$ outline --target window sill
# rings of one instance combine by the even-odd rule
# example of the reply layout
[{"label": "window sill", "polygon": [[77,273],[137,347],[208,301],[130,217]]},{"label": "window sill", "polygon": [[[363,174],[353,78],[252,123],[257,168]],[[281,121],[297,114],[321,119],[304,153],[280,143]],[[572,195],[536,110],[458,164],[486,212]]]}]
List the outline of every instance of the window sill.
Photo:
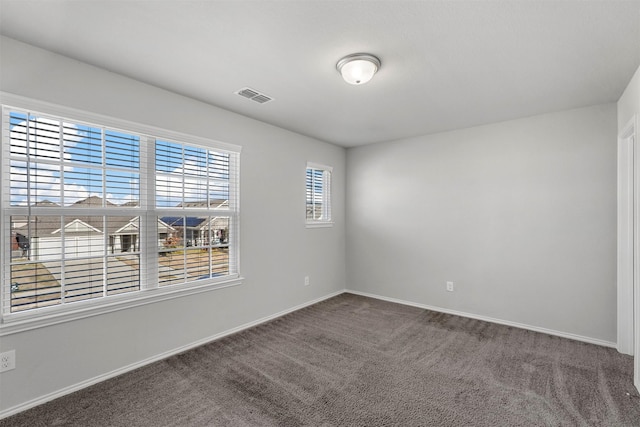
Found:
[{"label": "window sill", "polygon": [[306,228],[324,228],[333,227],[334,223],[335,222],[327,221],[328,222],[321,221],[318,221],[314,222],[306,222]]},{"label": "window sill", "polygon": [[144,290],[137,292],[135,296],[131,295],[119,295],[69,304],[68,306],[57,306],[49,308],[37,309],[37,313],[31,312],[16,313],[5,315],[0,326],[0,337],[62,323],[81,319],[163,301],[233,286],[240,285],[243,280],[242,276],[231,279],[204,284],[200,283]]}]

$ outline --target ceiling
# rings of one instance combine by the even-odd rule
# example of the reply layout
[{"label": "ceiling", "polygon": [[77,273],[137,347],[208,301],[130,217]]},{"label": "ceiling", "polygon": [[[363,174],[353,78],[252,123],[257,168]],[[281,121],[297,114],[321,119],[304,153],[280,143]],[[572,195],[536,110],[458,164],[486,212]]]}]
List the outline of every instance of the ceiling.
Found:
[{"label": "ceiling", "polygon": [[[628,1],[512,1],[189,1],[124,1],[0,0],[0,34],[287,129],[346,147],[410,137],[602,103],[616,102],[640,64],[640,0]],[[363,51],[379,56],[383,65],[371,82],[361,86],[350,86],[341,79],[334,65],[342,56]],[[260,105],[234,93],[243,87],[250,87],[274,99]]]}]

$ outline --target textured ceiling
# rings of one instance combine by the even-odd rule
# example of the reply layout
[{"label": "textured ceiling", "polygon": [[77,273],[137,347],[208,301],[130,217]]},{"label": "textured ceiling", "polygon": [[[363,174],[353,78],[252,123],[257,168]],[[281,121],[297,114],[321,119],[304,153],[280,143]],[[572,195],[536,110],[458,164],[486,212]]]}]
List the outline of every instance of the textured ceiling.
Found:
[{"label": "textured ceiling", "polygon": [[[449,130],[617,100],[640,63],[640,0],[628,1],[154,1],[60,1],[0,0],[0,33],[7,36],[263,121],[346,147]],[[382,60],[380,72],[367,85],[351,86],[342,81],[334,65],[343,55],[368,51]],[[248,86],[275,99],[260,105],[233,93]]]}]

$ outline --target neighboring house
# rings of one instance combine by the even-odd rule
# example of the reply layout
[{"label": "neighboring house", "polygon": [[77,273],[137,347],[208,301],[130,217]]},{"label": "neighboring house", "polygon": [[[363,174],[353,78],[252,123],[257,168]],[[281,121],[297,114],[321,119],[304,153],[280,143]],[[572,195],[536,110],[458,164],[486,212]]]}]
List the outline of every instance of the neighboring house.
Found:
[{"label": "neighboring house", "polygon": [[[102,216],[77,215],[73,217],[64,216],[65,222],[61,225],[60,216],[37,215],[32,217],[31,222],[14,223],[11,238],[11,249],[20,252],[21,256],[40,261],[59,259],[63,247],[61,237],[64,233],[64,258],[95,256],[102,256],[105,252],[105,232]],[[220,247],[228,246],[229,218],[224,216],[214,217],[179,216],[159,218],[157,226],[159,248],[170,246],[167,242],[174,241],[176,246],[199,246],[210,245]],[[106,229],[106,252],[110,254],[139,251],[139,216],[130,217],[109,217]],[[102,197],[92,196],[76,202],[71,206],[83,208],[103,207]],[[122,205],[116,205],[108,201],[103,201],[107,207],[136,207],[138,202],[128,202]],[[224,209],[229,203],[225,200],[216,200],[211,205],[217,209]],[[183,205],[189,208],[207,207],[206,202],[188,202]],[[40,207],[55,207],[59,205],[49,201],[42,201],[33,206]]]},{"label": "neighboring house", "polygon": [[206,218],[194,217],[174,217],[169,216],[160,218],[163,222],[177,230],[177,232],[167,237],[177,239],[175,244],[179,246],[199,246],[202,239],[201,227]]},{"label": "neighboring house", "polygon": [[[19,234],[30,236],[28,254],[31,260],[43,261],[47,260],[60,259],[62,248],[62,233],[64,229],[64,258],[92,256],[101,256],[105,254],[105,240],[104,225],[101,217],[81,216],[65,219],[65,224],[61,227],[60,217],[50,216],[33,216],[30,225],[25,225],[15,230]],[[138,250],[138,216],[117,221],[110,222],[107,231],[107,251],[111,254]]]},{"label": "neighboring house", "polygon": [[[62,235],[64,229],[64,258],[95,256],[101,256],[105,254],[105,232],[102,216],[83,216],[65,217],[65,222],[61,225],[60,216],[33,216],[30,224],[15,224],[12,234],[12,249],[22,249],[24,256],[28,256],[32,260],[37,260],[41,261],[59,259],[62,251]],[[139,215],[130,217],[109,217],[106,228],[106,251],[110,254],[139,251]],[[175,233],[175,229],[158,219],[158,238],[162,243],[169,234]],[[93,196],[75,203],[74,207],[95,207],[102,206],[102,198]],[[107,206],[116,206],[106,200]]]},{"label": "neighboring house", "polygon": [[228,246],[228,232],[229,222],[228,217],[212,217],[209,221],[209,217],[161,217],[161,221],[176,230],[176,232],[167,237],[173,237],[177,239],[177,245],[189,247],[194,246]]},{"label": "neighboring house", "polygon": [[[209,222],[202,225],[201,230],[202,235],[207,239],[211,239],[210,244],[214,246],[218,245],[221,246],[228,246],[228,237],[229,221],[228,217],[213,217]],[[208,235],[210,229],[212,236]]]},{"label": "neighboring house", "polygon": [[[217,216],[210,219],[206,217],[189,216],[183,217],[168,217],[160,218],[166,224],[176,229],[176,232],[170,236],[176,238],[179,246],[228,246],[228,237],[229,221],[228,217]],[[208,208],[207,201],[194,201],[181,204],[178,207],[193,208]],[[213,209],[224,209],[228,207],[228,200],[213,200],[210,204]]]}]

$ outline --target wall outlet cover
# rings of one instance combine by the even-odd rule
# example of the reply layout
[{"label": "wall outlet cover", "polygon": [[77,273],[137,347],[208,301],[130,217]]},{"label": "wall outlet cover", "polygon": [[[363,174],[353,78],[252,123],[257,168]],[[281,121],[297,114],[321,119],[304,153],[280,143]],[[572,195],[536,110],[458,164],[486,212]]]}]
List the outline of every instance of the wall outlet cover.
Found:
[{"label": "wall outlet cover", "polygon": [[11,350],[6,352],[0,353],[0,372],[3,372],[15,369],[15,350]]}]

